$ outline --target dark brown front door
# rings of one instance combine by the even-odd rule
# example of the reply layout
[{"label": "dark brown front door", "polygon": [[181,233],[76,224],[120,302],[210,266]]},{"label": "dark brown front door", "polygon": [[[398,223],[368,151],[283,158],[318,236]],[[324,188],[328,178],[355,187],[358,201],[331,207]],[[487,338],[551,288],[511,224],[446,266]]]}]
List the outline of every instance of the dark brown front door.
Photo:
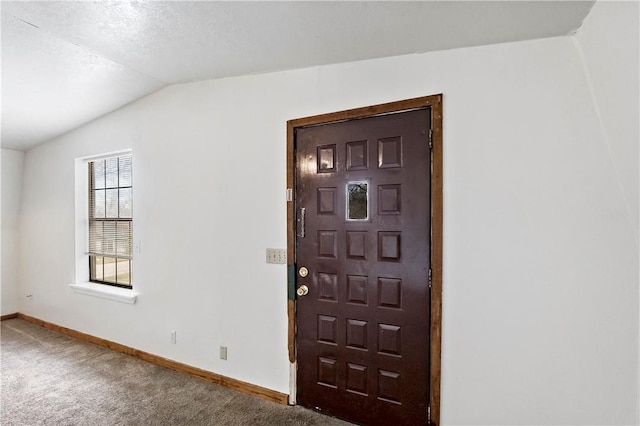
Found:
[{"label": "dark brown front door", "polygon": [[431,108],[298,128],[295,134],[296,193],[295,201],[297,226],[296,247],[296,287],[299,292],[296,311],[297,372],[297,400],[299,404],[324,413],[362,424],[407,425],[426,425],[429,396],[429,324],[430,214],[430,150]]}]

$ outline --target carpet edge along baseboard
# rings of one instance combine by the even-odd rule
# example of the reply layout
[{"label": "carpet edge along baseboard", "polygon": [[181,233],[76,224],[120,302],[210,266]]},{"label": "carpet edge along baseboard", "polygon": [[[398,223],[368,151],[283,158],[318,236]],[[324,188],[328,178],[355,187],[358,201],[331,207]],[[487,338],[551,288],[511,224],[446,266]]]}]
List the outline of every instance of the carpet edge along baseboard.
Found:
[{"label": "carpet edge along baseboard", "polygon": [[260,397],[284,405],[288,405],[288,395],[256,385],[245,382],[175,361],[117,343],[94,336],[75,330],[57,325],[22,313],[17,313],[1,316],[2,320],[18,318],[54,331],[63,334],[118,352],[133,356],[148,362],[213,383],[227,387],[248,394]]},{"label": "carpet edge along baseboard", "polygon": [[6,320],[18,318],[18,313],[11,313],[13,314],[8,314],[0,316],[0,321],[4,321]]}]

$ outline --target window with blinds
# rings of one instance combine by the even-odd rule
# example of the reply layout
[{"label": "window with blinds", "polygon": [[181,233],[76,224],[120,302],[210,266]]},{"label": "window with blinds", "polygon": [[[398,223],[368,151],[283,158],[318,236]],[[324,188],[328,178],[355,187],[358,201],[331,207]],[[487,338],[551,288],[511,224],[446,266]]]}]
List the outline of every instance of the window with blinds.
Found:
[{"label": "window with blinds", "polygon": [[89,253],[90,281],[128,288],[132,288],[132,155],[127,155],[89,162]]}]

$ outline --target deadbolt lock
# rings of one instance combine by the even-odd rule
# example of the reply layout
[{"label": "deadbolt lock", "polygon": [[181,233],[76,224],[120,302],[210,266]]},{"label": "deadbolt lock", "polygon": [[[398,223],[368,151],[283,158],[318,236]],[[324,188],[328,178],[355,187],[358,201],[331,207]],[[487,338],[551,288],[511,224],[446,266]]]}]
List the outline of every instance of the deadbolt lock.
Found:
[{"label": "deadbolt lock", "polygon": [[304,278],[305,277],[307,276],[309,272],[307,268],[305,267],[301,267],[299,270],[299,275]]},{"label": "deadbolt lock", "polygon": [[297,295],[301,297],[307,295],[309,291],[308,287],[305,285],[301,285],[297,290]]}]

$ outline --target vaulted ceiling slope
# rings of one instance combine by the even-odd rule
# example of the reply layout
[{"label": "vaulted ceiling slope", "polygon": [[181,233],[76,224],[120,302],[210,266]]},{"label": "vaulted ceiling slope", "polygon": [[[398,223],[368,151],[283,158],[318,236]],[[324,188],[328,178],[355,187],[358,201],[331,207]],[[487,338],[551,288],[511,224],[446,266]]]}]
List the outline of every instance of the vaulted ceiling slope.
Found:
[{"label": "vaulted ceiling slope", "polygon": [[54,1],[38,2],[2,1],[0,10],[2,27],[2,148],[28,149],[170,84],[455,48],[567,35],[578,30],[594,1],[469,1],[308,2],[304,1],[273,2],[215,1]]}]

